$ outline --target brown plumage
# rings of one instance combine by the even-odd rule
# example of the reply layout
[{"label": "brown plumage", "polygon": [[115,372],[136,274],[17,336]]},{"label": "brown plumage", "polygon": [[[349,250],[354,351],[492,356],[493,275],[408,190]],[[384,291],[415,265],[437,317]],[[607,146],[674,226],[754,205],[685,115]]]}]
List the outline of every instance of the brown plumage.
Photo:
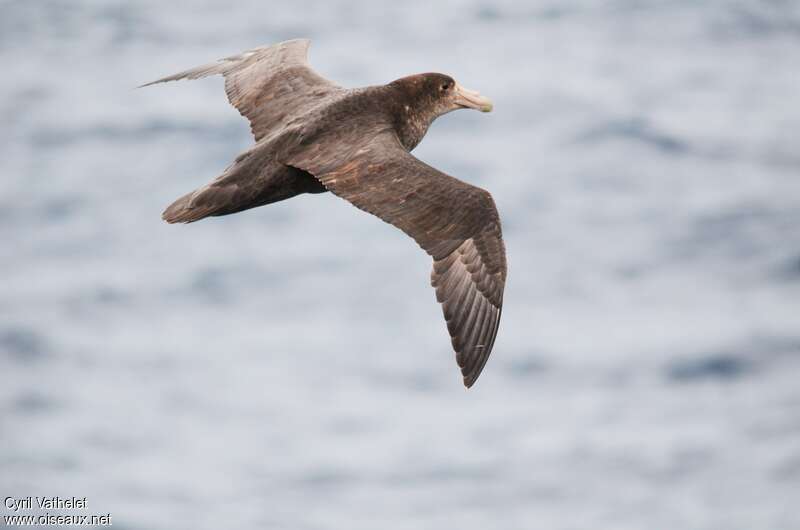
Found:
[{"label": "brown plumage", "polygon": [[386,85],[344,90],[315,73],[306,62],[309,40],[294,40],[249,51],[143,85],[223,74],[229,102],[249,121],[257,144],[242,154],[214,181],[178,199],[164,211],[163,218],[169,223],[189,223],[208,217],[228,214],[290,198],[299,194],[329,191],[406,232],[435,260],[431,280],[443,309],[465,385],[470,388],[480,374],[494,345],[501,313],[506,273],[506,258],[499,217],[490,193],[447,175],[423,163],[408,152],[420,142],[434,118],[459,108],[473,108],[486,112],[492,110],[489,100],[461,87],[444,74],[421,74],[402,78]]}]

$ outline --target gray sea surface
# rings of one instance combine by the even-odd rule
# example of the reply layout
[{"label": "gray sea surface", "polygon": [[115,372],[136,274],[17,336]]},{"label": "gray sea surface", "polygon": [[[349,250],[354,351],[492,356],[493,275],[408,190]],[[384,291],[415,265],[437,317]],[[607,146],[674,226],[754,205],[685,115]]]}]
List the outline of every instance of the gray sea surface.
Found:
[{"label": "gray sea surface", "polygon": [[[0,496],[86,496],[87,510],[49,510],[54,513],[112,514],[113,528],[155,530],[238,528],[297,529],[637,529],[800,530],[800,3],[792,1],[600,1],[578,0],[427,2],[5,0],[0,6]],[[502,323],[492,356],[474,389],[463,389],[441,312],[429,285],[430,259],[404,234],[329,194],[310,196],[181,227],[164,224],[159,214],[172,200],[214,178],[252,142],[247,124],[227,102],[219,78],[134,90],[141,83],[253,47],[298,37],[312,38],[311,62],[321,74],[345,86],[377,85],[414,72],[442,71],[495,100],[494,113],[456,112],[439,119],[414,154],[439,169],[492,191],[503,220],[510,267]]]}]

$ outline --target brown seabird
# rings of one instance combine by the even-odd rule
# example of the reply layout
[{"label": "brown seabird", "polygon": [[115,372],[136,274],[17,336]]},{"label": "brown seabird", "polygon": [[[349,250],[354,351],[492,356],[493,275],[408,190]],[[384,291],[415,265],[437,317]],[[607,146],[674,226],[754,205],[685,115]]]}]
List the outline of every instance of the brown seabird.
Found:
[{"label": "brown seabird", "polygon": [[500,319],[507,267],[499,217],[491,194],[439,171],[408,153],[420,142],[435,118],[462,107],[491,112],[493,103],[476,92],[465,89],[448,76],[434,72],[403,77],[385,85],[345,90],[317,74],[306,61],[310,40],[300,39],[257,48],[142,85],[223,74],[228,101],[249,121],[256,144],[242,154],[214,181],[176,200],[161,215],[168,223],[189,223],[211,216],[225,215],[287,199],[300,194],[329,191],[406,232],[434,259],[431,281],[443,310],[465,386],[472,386],[483,369],[494,344]]}]

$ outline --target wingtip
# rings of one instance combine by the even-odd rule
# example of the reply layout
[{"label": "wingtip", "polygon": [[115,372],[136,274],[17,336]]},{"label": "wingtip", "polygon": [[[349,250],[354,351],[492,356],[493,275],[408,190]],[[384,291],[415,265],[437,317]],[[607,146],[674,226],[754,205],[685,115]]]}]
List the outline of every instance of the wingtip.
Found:
[{"label": "wingtip", "polygon": [[312,42],[310,38],[301,37],[301,38],[290,39],[283,42],[279,44],[287,44],[300,43],[304,44],[308,47],[311,43]]},{"label": "wingtip", "polygon": [[275,45],[281,49],[285,50],[286,48],[290,48],[294,46],[299,46],[302,51],[302,53],[307,62],[309,50],[311,46],[311,39],[305,38],[297,38],[284,41]]},{"label": "wingtip", "polygon": [[463,374],[462,372],[463,378],[463,383],[466,389],[471,389],[477,380],[480,372],[477,374]]},{"label": "wingtip", "polygon": [[236,63],[248,58],[254,53],[269,48],[276,48],[281,49],[294,44],[299,44],[304,46],[304,53],[307,53],[312,41],[307,38],[296,38],[260,48],[256,48],[240,54],[216,61],[216,62],[204,65],[137,86],[136,88],[142,88],[161,83],[176,81],[183,79],[197,79],[217,74],[221,74],[226,75],[226,71],[223,67],[227,63],[233,62]]},{"label": "wingtip", "polygon": [[142,88],[152,86],[156,84],[165,83],[171,81],[175,81],[181,79],[175,76],[178,76],[182,74],[177,74],[175,75],[162,78],[152,81],[143,84],[136,87],[137,88]]}]

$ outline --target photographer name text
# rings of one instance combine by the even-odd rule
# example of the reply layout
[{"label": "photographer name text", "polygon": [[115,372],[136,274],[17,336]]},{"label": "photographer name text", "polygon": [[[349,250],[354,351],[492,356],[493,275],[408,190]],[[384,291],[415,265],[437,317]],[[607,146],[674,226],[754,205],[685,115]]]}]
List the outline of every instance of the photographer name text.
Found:
[{"label": "photographer name text", "polygon": [[79,498],[75,497],[47,497],[31,496],[19,498],[9,497],[4,498],[5,508],[14,512],[37,509],[87,509],[87,501],[86,497]]}]

